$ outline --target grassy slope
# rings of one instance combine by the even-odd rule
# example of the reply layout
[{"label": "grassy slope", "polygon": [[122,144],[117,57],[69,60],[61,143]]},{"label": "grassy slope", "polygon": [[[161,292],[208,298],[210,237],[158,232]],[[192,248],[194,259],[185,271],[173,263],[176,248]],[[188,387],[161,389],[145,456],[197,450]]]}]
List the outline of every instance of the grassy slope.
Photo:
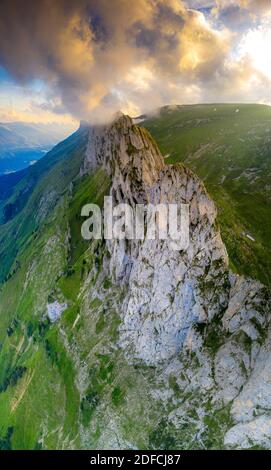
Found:
[{"label": "grassy slope", "polygon": [[[167,163],[182,161],[193,169],[204,181],[207,188],[217,205],[222,234],[230,256],[232,268],[239,272],[259,279],[265,283],[270,285],[271,271],[271,206],[271,108],[263,105],[211,104],[207,105],[164,107],[159,114],[144,121],[143,125],[148,128],[158,143],[164,155],[170,155],[166,159]],[[247,238],[247,233],[256,238],[254,242]]]},{"label": "grassy slope", "polygon": [[[42,221],[57,203],[59,199],[68,189],[69,184],[77,175],[80,167],[83,149],[86,144],[86,136],[85,132],[79,131],[64,141],[59,144],[40,161],[26,172],[21,172],[24,176],[18,183],[13,186],[9,178],[2,177],[0,181],[5,188],[2,192],[2,200],[0,195],[0,282],[7,278],[17,254],[35,237],[35,232]],[[12,207],[12,213],[8,221],[3,225],[3,211],[6,206]],[[17,264],[13,269],[17,269]]]},{"label": "grassy slope", "polygon": [[[61,366],[64,370],[70,370],[66,377],[60,377],[57,367],[52,367],[52,360],[47,345],[48,322],[43,316],[48,293],[52,289],[57,278],[66,267],[66,243],[67,217],[65,209],[69,195],[69,184],[78,173],[81,164],[82,152],[86,142],[84,133],[78,132],[57,146],[40,162],[28,171],[23,173],[24,177],[2,197],[2,206],[11,202],[18,205],[18,213],[7,223],[0,226],[1,251],[0,252],[1,266],[0,279],[6,276],[7,281],[2,287],[0,293],[0,361],[1,365],[0,380],[1,447],[9,447],[18,448],[34,448],[38,446],[38,437],[42,440],[41,421],[45,422],[49,429],[58,428],[61,422],[64,430],[67,425],[72,435],[73,431],[70,421],[73,417],[73,410],[78,400],[78,395],[73,382],[73,374],[70,362],[64,355],[63,346],[59,345],[59,353],[62,359]],[[53,432],[50,440],[55,443]],[[48,447],[53,446],[48,439]],[[20,200],[25,193],[25,199]]]},{"label": "grassy slope", "polygon": [[[88,248],[88,243],[83,244],[76,230],[80,223],[78,219],[82,204],[91,201],[99,203],[108,185],[106,176],[102,173],[82,180],[74,189],[74,197],[65,191],[59,199],[57,204],[27,243],[17,258],[18,267],[2,287],[0,294],[0,412],[1,416],[0,429],[0,447],[25,448],[34,448],[42,446],[48,448],[76,447],[81,446],[77,438],[80,407],[80,398],[76,384],[73,360],[67,353],[60,332],[60,325],[49,325],[46,314],[46,304],[48,299],[56,289],[69,302],[69,308],[63,321],[63,325],[67,324],[67,334],[72,326],[70,322],[78,308],[76,300],[82,276],[80,261],[76,264],[81,255]],[[71,228],[72,244],[67,243],[68,224]],[[43,185],[47,185],[47,176],[38,184],[41,192]],[[7,439],[9,430],[12,438]],[[26,219],[31,218],[27,211]],[[57,164],[53,170],[57,173]],[[37,196],[34,192],[32,198]]]}]

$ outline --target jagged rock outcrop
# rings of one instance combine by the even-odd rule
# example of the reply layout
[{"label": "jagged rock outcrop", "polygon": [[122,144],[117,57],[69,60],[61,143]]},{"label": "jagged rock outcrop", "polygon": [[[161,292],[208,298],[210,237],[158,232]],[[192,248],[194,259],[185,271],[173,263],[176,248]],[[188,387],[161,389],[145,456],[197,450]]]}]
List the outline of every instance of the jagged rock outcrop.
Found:
[{"label": "jagged rock outcrop", "polygon": [[226,273],[227,261],[227,254],[215,224],[216,210],[200,180],[189,170],[181,165],[165,166],[163,158],[157,146],[146,130],[136,127],[128,116],[120,116],[110,127],[91,130],[84,168],[91,171],[98,165],[104,165],[112,179],[111,193],[114,204],[125,202],[133,206],[137,203],[145,204],[167,202],[179,204],[185,203],[190,205],[190,244],[187,252],[173,250],[170,245],[170,240],[145,240],[141,241],[125,240],[108,240],[107,244],[111,257],[110,270],[116,281],[127,284],[127,294],[121,307],[123,322],[121,326],[121,344],[130,356],[154,364],[159,360],[168,359],[179,351],[192,324],[208,322],[227,305],[229,286]]},{"label": "jagged rock outcrop", "polygon": [[[80,174],[92,172],[100,166],[106,170],[112,181],[110,193],[115,204],[127,201],[130,205],[165,202],[190,204],[190,243],[187,251],[173,250],[169,240],[106,240],[108,259],[104,266],[116,286],[120,285],[123,294],[118,306],[121,317],[119,345],[124,351],[129,361],[133,363],[141,362],[153,365],[168,363],[166,377],[173,374],[180,389],[200,394],[217,406],[231,406],[232,425],[225,438],[225,446],[249,447],[254,440],[257,445],[268,446],[271,440],[270,416],[271,410],[270,382],[270,347],[267,332],[270,319],[270,295],[260,283],[235,275],[229,271],[227,253],[216,224],[216,210],[201,181],[189,170],[181,165],[165,165],[164,160],[157,146],[147,131],[134,125],[130,117],[121,115],[109,126],[90,128],[88,147]],[[185,411],[171,412],[171,419],[176,424]],[[197,359],[196,372],[194,362],[187,360],[187,353],[195,355]],[[259,431],[259,424],[264,421],[264,429]],[[201,424],[198,434],[205,428],[199,417]]]}]

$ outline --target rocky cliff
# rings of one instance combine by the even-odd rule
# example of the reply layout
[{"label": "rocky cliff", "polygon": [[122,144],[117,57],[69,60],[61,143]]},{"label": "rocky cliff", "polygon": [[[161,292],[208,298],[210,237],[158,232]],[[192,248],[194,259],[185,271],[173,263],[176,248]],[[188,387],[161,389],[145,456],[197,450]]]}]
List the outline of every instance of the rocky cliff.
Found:
[{"label": "rocky cliff", "polygon": [[[118,306],[121,318],[118,346],[123,349],[128,360],[133,363],[144,363],[154,366],[166,364],[165,377],[173,377],[177,388],[198,396],[207,397],[214,409],[230,405],[231,428],[225,433],[225,445],[230,446],[250,447],[254,445],[271,446],[271,418],[269,414],[271,403],[269,396],[271,377],[268,329],[270,318],[270,297],[265,288],[257,282],[237,276],[229,270],[227,254],[216,223],[216,210],[201,181],[189,170],[181,165],[165,165],[164,160],[156,144],[146,130],[135,126],[129,116],[118,116],[110,127],[91,129],[82,172],[91,172],[101,165],[112,179],[110,193],[115,203],[126,202],[130,204],[170,202],[190,204],[190,244],[187,251],[172,251],[169,240],[120,240],[106,241],[108,260],[101,276],[109,275],[115,286],[121,285],[123,294]],[[191,411],[187,402],[184,408],[177,402],[170,418],[176,423]],[[204,419],[198,416],[199,437],[204,428]],[[191,407],[199,415],[201,409],[195,409],[191,399]],[[99,298],[103,301],[103,293],[98,291]]]},{"label": "rocky cliff", "polygon": [[[270,292],[259,282],[232,274],[216,220],[216,209],[203,184],[191,171],[181,165],[166,165],[157,145],[147,131],[135,125],[128,116],[118,115],[111,125],[83,129],[55,150],[44,162],[47,171],[38,175],[35,187],[11,222],[0,226],[1,238],[13,248],[10,272],[0,289],[0,409],[4,411],[1,416],[0,447],[17,448],[71,449],[180,449],[271,448],[271,369]],[[104,196],[111,194],[114,203],[126,202],[131,205],[164,202],[190,204],[190,242],[187,250],[172,249],[171,240],[123,239],[84,241],[81,236],[81,207],[88,202],[102,206]],[[1,252],[2,260],[10,253]],[[15,196],[21,188],[14,186]]]}]

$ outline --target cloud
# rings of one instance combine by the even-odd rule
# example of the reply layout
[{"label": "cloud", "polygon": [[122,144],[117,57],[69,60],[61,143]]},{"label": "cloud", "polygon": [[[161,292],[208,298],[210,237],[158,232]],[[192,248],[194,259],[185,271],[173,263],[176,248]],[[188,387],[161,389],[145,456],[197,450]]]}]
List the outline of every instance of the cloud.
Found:
[{"label": "cloud", "polygon": [[270,0],[215,0],[213,3],[213,14],[226,13],[236,12],[237,18],[234,18],[233,13],[230,18],[234,21],[239,20],[242,22],[241,14],[243,14],[246,20],[247,14],[248,14],[251,20],[256,20],[256,19],[270,14],[271,8]]},{"label": "cloud", "polygon": [[[253,16],[260,11],[263,16],[268,12],[268,2],[260,1],[260,7],[256,10],[256,2],[247,0],[234,2],[223,0],[210,1],[152,0],[138,0],[134,2],[125,0],[55,0],[0,0],[0,62],[18,83],[26,87],[36,78],[44,84],[44,99],[32,101],[32,110],[55,115],[70,114],[76,118],[103,120],[119,108],[134,115],[149,110],[161,105],[182,102],[213,101],[216,95],[220,101],[226,101],[239,92],[245,81],[257,76],[258,83],[266,83],[266,78],[256,69],[251,58],[233,54],[233,49],[243,33],[236,33],[240,27],[241,16],[232,29],[234,11],[246,11],[248,21],[254,21]],[[207,16],[204,12],[204,8],[211,9]],[[247,74],[243,71],[246,63]]]}]

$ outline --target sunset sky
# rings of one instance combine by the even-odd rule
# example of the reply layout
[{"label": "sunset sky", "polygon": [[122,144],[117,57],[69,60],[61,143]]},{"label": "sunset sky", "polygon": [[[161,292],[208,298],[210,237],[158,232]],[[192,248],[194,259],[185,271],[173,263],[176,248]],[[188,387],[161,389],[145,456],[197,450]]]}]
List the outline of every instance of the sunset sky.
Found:
[{"label": "sunset sky", "polygon": [[108,119],[112,112],[120,110],[134,116],[166,104],[175,104],[209,102],[253,102],[271,104],[271,0],[182,0],[25,0],[1,0],[0,7],[0,121],[71,122],[81,119],[96,121]]}]

